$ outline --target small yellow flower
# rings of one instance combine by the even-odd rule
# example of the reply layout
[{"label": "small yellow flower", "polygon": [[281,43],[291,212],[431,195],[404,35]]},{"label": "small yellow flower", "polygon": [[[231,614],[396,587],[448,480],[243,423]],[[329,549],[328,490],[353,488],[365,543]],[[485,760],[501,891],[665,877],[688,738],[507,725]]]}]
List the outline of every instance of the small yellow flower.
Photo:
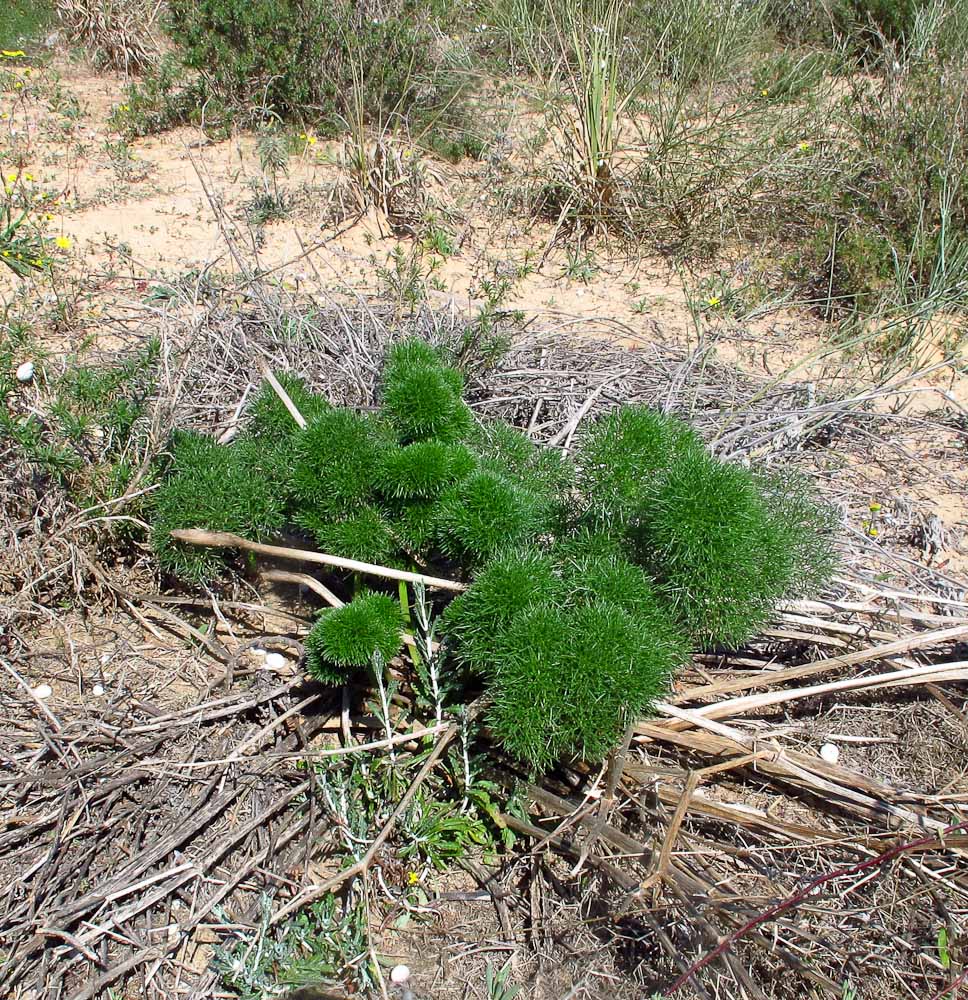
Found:
[{"label": "small yellow flower", "polygon": [[881,510],[881,504],[875,501],[872,501],[869,506],[870,511],[875,514]]},{"label": "small yellow flower", "polygon": [[869,532],[870,537],[877,537],[879,533],[878,528],[871,526]]},{"label": "small yellow flower", "polygon": [[9,114],[4,112],[0,114],[0,120],[5,120],[9,119]]},{"label": "small yellow flower", "polygon": [[60,236],[55,239],[55,243],[58,248],[65,250],[71,249],[72,243],[68,237]]},{"label": "small yellow flower", "polygon": [[409,871],[407,876],[408,880],[408,884],[412,886],[418,884],[420,880],[419,874],[414,871]]},{"label": "small yellow flower", "polygon": [[126,104],[122,104],[119,108],[122,112],[126,112],[130,111],[130,106]]},{"label": "small yellow flower", "polygon": [[798,146],[799,151],[807,151],[810,147],[810,143],[807,141],[801,141]]},{"label": "small yellow flower", "polygon": [[33,182],[35,179],[33,175],[29,173],[25,173],[23,176],[25,181],[29,182]]},{"label": "small yellow flower", "polygon": [[46,221],[50,221],[54,220],[55,216],[54,215],[50,213],[46,213],[45,216]]},{"label": "small yellow flower", "polygon": [[0,50],[0,55],[7,58],[13,58],[26,56],[24,50]]},{"label": "small yellow flower", "polygon": [[715,307],[719,305],[721,301],[720,297],[715,295],[710,297],[706,300],[709,307]]},{"label": "small yellow flower", "polygon": [[761,96],[765,97],[769,95],[769,89],[765,88],[760,91]]},{"label": "small yellow flower", "polygon": [[12,183],[16,182],[17,178],[17,174],[8,174],[6,179],[8,183]]},{"label": "small yellow flower", "polygon": [[23,84],[21,81],[17,81],[14,85],[14,89],[21,89],[23,88]]}]

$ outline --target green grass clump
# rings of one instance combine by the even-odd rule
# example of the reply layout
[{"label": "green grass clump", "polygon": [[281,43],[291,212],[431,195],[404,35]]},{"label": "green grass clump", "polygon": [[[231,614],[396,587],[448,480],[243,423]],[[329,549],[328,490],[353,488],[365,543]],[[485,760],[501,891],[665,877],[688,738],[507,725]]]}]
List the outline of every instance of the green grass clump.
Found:
[{"label": "green grass clump", "polygon": [[458,373],[439,363],[433,364],[408,358],[388,367],[385,373],[383,396],[384,410],[402,442],[406,443],[433,438],[444,441],[458,441],[468,433],[472,424],[471,413],[461,397],[463,382]]},{"label": "green grass clump", "polygon": [[[292,442],[297,435],[299,428],[291,414],[269,383],[265,382],[262,386],[259,394],[249,409],[246,435],[273,444]],[[331,409],[330,404],[322,397],[308,389],[303,379],[289,374],[280,374],[277,379],[308,424]]]},{"label": "green grass clump", "polygon": [[372,418],[342,408],[320,412],[295,439],[291,486],[297,505],[327,516],[337,517],[368,501],[374,486],[382,452],[389,444],[382,427]]},{"label": "green grass clump", "polygon": [[328,519],[312,511],[301,511],[296,514],[296,522],[311,534],[318,549],[323,552],[378,565],[396,565],[398,561],[399,545],[387,520],[379,509],[370,505],[365,505],[338,519]]},{"label": "green grass clump", "polygon": [[367,592],[355,597],[353,601],[340,608],[323,611],[306,640],[306,645],[309,669],[314,677],[326,683],[337,684],[345,682],[348,668],[364,668],[370,665],[377,654],[386,662],[398,653],[402,645],[401,632],[403,621],[399,605],[391,598],[380,593]]},{"label": "green grass clump", "polygon": [[377,475],[378,488],[388,498],[403,500],[428,499],[439,496],[445,489],[471,472],[475,465],[475,457],[467,448],[457,444],[435,440],[427,440],[388,450],[383,456]]},{"label": "green grass clump", "polygon": [[616,744],[629,721],[645,711],[650,701],[663,690],[676,663],[674,648],[655,636],[644,622],[611,603],[599,602],[570,609],[542,603],[519,614],[497,638],[491,671],[489,723],[504,748],[539,772],[568,755],[591,761],[600,760]]},{"label": "green grass clump", "polygon": [[224,565],[218,551],[176,543],[168,534],[174,528],[195,528],[236,533],[257,540],[265,540],[277,534],[285,524],[285,504],[278,490],[272,488],[271,477],[275,472],[265,464],[266,454],[255,442],[240,442],[231,446],[221,446],[213,439],[194,433],[178,432],[172,441],[170,474],[151,500],[152,544],[161,568],[189,582],[209,583]]},{"label": "green grass clump", "polygon": [[452,601],[445,612],[444,621],[447,633],[456,644],[458,655],[463,662],[480,672],[487,670],[495,638],[517,615],[536,605],[551,605],[564,599],[564,589],[550,557],[533,548],[508,550],[489,561],[476,576],[472,588]]},{"label": "green grass clump", "polygon": [[[596,421],[578,438],[574,463],[503,423],[473,424],[462,395],[463,379],[438,350],[413,339],[390,347],[384,368],[381,412],[364,414],[331,407],[296,380],[286,380],[286,389],[311,422],[301,431],[268,391],[255,401],[245,435],[229,448],[192,434],[176,438],[171,475],[156,497],[154,540],[161,564],[194,581],[207,579],[220,564],[215,554],[172,546],[167,533],[173,527],[207,527],[262,538],[295,527],[309,534],[317,547],[333,555],[471,581],[470,587],[442,609],[443,665],[462,667],[445,684],[453,692],[474,677],[488,699],[491,731],[499,745],[538,771],[567,756],[598,761],[614,746],[629,721],[649,710],[691,648],[742,644],[766,623],[779,600],[820,589],[832,573],[835,517],[798,477],[729,465],[710,455],[695,432],[679,418],[628,405]],[[340,610],[323,612],[306,645],[313,675],[334,684],[378,655],[387,660],[401,648],[402,612],[395,599],[367,592]],[[334,573],[333,587],[347,587],[347,581]]]}]

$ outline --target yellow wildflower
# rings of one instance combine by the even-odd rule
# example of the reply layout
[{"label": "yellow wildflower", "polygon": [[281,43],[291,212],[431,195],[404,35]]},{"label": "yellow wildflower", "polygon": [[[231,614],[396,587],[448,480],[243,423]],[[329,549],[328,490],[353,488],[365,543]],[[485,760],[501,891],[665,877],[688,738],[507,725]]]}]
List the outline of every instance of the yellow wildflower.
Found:
[{"label": "yellow wildflower", "polygon": [[800,151],[807,151],[810,147],[810,143],[807,141],[801,141],[798,146]]},{"label": "yellow wildflower", "polygon": [[25,181],[29,182],[33,182],[35,179],[33,175],[29,173],[25,173],[23,176]]},{"label": "yellow wildflower", "polygon": [[875,501],[870,503],[869,508],[871,512],[875,514],[881,510],[881,504]]},{"label": "yellow wildflower", "polygon": [[15,174],[8,174],[6,179],[10,183],[14,183],[17,179],[17,175]]},{"label": "yellow wildflower", "polygon": [[706,301],[708,306],[715,307],[719,305],[722,299],[718,296],[714,295],[709,297]]},{"label": "yellow wildflower", "polygon": [[769,95],[769,89],[765,88],[761,90],[761,96],[765,97]]},{"label": "yellow wildflower", "polygon": [[412,886],[418,884],[420,880],[419,874],[414,871],[408,871],[408,883]]},{"label": "yellow wildflower", "polygon": [[7,58],[13,58],[26,56],[24,50],[0,50],[0,55]]},{"label": "yellow wildflower", "polygon": [[58,248],[66,250],[71,248],[72,242],[68,237],[60,236],[55,239],[55,243]]}]

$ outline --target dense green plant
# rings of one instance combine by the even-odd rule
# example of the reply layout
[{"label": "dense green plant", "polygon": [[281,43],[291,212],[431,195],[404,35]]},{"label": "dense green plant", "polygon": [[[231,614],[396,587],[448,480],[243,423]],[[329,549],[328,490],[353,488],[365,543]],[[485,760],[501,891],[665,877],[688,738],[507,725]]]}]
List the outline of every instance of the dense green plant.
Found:
[{"label": "dense green plant", "polygon": [[351,111],[348,96],[357,86],[369,122],[382,126],[398,115],[429,125],[455,107],[459,78],[441,62],[434,37],[431,5],[421,0],[406,0],[381,16],[380,5],[362,5],[345,0],[322,4],[313,0],[173,0],[169,5],[169,31],[181,48],[185,64],[203,74],[208,88],[216,95],[243,108],[264,108],[285,119],[312,119],[323,134],[337,134]]},{"label": "dense green plant", "polygon": [[273,488],[276,474],[271,454],[254,442],[244,441],[223,447],[208,437],[190,432],[178,432],[171,443],[169,476],[152,500],[152,542],[161,568],[189,581],[205,582],[215,574],[223,563],[218,554],[208,550],[176,544],[169,536],[172,529],[186,526],[248,535],[258,540],[264,540],[279,532],[285,523],[285,504],[280,492]]},{"label": "dense green plant", "polygon": [[384,663],[392,658],[402,646],[401,632],[403,620],[399,604],[384,594],[368,592],[356,596],[352,601],[341,608],[324,611],[306,640],[309,669],[316,678],[333,683],[340,683],[346,679],[346,668],[363,668],[370,665],[375,655],[379,655]]},{"label": "dense green plant", "polygon": [[[170,477],[156,495],[155,542],[162,565],[196,581],[215,571],[213,555],[173,545],[166,534],[172,526],[222,528],[263,538],[286,527],[308,533],[317,546],[336,555],[383,565],[424,568],[471,582],[444,610],[442,624],[454,679],[444,685],[484,684],[491,728],[500,745],[537,770],[569,754],[598,760],[617,742],[624,727],[662,693],[691,646],[741,645],[767,622],[778,600],[822,586],[832,568],[833,516],[801,480],[724,463],[708,454],[696,432],[678,418],[642,407],[624,406],[590,423],[578,441],[573,462],[503,423],[476,423],[463,398],[464,379],[440,350],[410,339],[388,349],[376,413],[330,407],[297,379],[284,379],[285,388],[308,424],[303,430],[266,390],[257,397],[240,440],[226,448],[192,434],[175,439]],[[400,650],[408,601],[374,591],[357,595],[342,608],[322,612],[307,641],[309,671],[321,681],[340,684],[352,670],[371,666],[384,700],[382,665]],[[413,653],[420,688],[440,693],[439,662]],[[333,586],[357,593],[358,580],[335,575]]]}]

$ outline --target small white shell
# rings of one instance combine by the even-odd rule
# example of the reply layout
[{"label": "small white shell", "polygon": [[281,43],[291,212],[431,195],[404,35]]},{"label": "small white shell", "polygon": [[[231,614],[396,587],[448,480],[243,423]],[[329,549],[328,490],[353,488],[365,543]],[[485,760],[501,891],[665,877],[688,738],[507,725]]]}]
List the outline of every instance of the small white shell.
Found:
[{"label": "small white shell", "polygon": [[29,383],[33,379],[35,372],[35,367],[33,361],[25,361],[16,369],[16,378],[21,383]]},{"label": "small white shell", "polygon": [[105,690],[103,686],[99,683],[93,685],[92,690],[92,694],[96,697],[100,697],[104,695]]},{"label": "small white shell", "polygon": [[288,659],[282,654],[275,652],[268,652],[265,656],[265,667],[268,669],[277,670],[285,668],[288,664]]},{"label": "small white shell", "polygon": [[819,753],[821,758],[828,763],[835,764],[839,761],[840,752],[838,746],[828,743],[821,746]]},{"label": "small white shell", "polygon": [[391,968],[390,977],[392,983],[400,985],[409,981],[411,973],[409,967],[401,964]]},{"label": "small white shell", "polygon": [[42,683],[33,688],[32,692],[35,697],[42,700],[51,697],[53,691],[50,685],[45,683]]}]

